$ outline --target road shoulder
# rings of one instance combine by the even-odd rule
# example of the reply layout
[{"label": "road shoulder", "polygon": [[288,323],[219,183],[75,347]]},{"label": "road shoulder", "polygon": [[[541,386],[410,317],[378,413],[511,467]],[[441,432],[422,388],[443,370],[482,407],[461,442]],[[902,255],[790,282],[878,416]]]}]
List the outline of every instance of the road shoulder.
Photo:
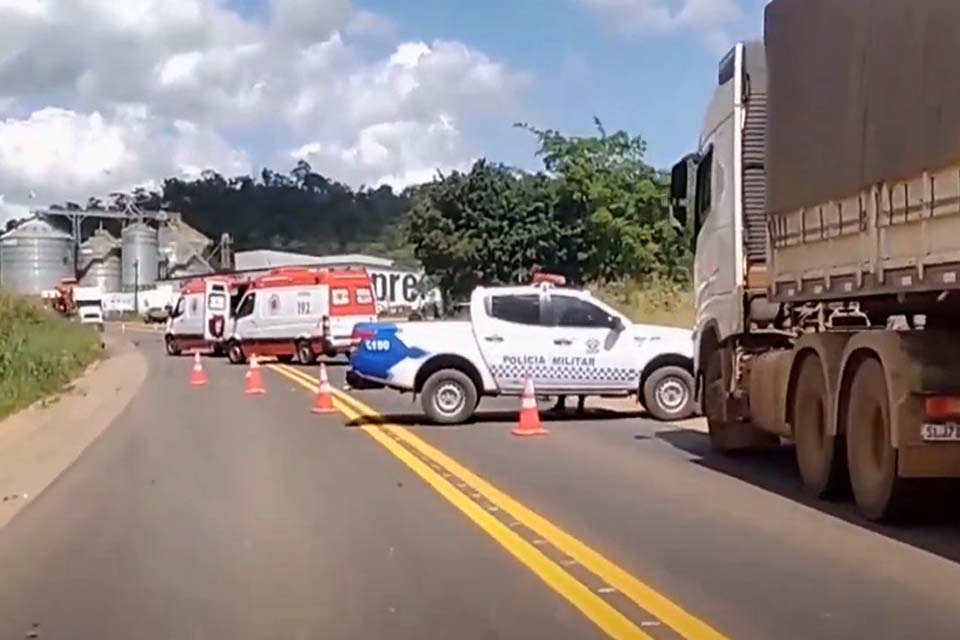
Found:
[{"label": "road shoulder", "polygon": [[[637,402],[636,398],[632,397],[622,398],[604,398],[588,398],[586,405],[587,409],[599,409],[605,411],[627,415],[632,414],[639,414],[645,411],[642,405]],[[700,417],[697,417],[668,424],[680,429],[707,434],[708,430],[705,419]]]},{"label": "road shoulder", "polygon": [[58,394],[0,422],[0,529],[4,526],[78,458],[83,452],[114,420],[134,397],[146,378],[148,368],[146,359],[127,339],[106,336],[107,356],[90,367],[87,372]]}]

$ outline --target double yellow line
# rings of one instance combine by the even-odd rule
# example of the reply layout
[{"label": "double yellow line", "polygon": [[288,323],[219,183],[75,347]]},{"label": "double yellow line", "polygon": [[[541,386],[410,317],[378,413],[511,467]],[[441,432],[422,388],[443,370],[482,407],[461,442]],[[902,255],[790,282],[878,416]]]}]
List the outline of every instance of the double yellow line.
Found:
[{"label": "double yellow line", "polygon": [[[698,640],[726,640],[724,636],[587,545],[514,499],[405,428],[384,422],[375,410],[345,393],[334,388],[334,405],[340,412],[402,462],[555,591],[580,611],[611,638],[653,640],[638,624],[612,605],[602,594],[619,592],[643,611],[635,612],[634,618],[644,618],[647,624],[668,626],[681,637]],[[594,592],[559,563],[551,559],[538,548],[537,542],[550,544],[568,559],[568,566],[580,565],[607,586]],[[319,380],[301,370],[285,365],[267,365],[270,369],[314,393],[319,390]],[[460,487],[469,487],[474,497],[482,497],[491,506],[486,509],[451,482],[449,475],[458,478]],[[527,540],[514,528],[518,523],[539,537],[536,541]],[[517,522],[508,524],[492,515],[491,509],[507,514]]]}]

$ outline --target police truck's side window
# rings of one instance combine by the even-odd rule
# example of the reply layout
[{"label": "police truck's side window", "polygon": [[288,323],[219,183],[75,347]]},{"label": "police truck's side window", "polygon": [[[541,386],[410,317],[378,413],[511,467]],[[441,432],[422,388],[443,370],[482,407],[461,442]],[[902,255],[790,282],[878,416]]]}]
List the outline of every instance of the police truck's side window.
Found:
[{"label": "police truck's side window", "polygon": [[488,311],[491,317],[508,322],[527,325],[540,325],[540,297],[536,295],[501,295],[488,298]]},{"label": "police truck's side window", "polygon": [[550,302],[555,326],[566,327],[591,328],[605,328],[610,326],[611,319],[609,313],[593,304],[575,297],[559,295],[551,295]]},{"label": "police truck's side window", "polygon": [[243,300],[237,310],[237,317],[240,318],[253,314],[255,302],[255,294],[251,293]]}]

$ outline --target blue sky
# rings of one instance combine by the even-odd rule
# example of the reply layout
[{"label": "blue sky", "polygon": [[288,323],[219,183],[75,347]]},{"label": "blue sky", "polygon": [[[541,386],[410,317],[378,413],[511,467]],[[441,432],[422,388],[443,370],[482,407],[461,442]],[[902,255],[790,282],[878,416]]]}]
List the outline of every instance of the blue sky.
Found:
[{"label": "blue sky", "polygon": [[23,213],[31,205],[100,196],[141,185],[154,187],[171,175],[190,178],[209,168],[230,176],[258,171],[265,166],[286,172],[303,158],[324,174],[355,187],[389,184],[397,188],[431,179],[439,171],[466,169],[478,156],[530,169],[538,168],[532,136],[511,127],[517,120],[574,134],[591,134],[595,115],[611,130],[622,128],[649,141],[648,161],[665,169],[693,147],[715,79],[717,61],[736,39],[759,37],[765,0],[490,0],[474,3],[440,0],[78,0],[0,1],[0,219]]},{"label": "blue sky", "polygon": [[[592,9],[574,0],[489,0],[472,4],[444,0],[419,0],[399,8],[397,0],[368,0],[363,6],[389,16],[396,22],[398,35],[404,39],[456,39],[531,73],[533,81],[528,94],[529,120],[538,125],[578,133],[590,133],[594,114],[601,118],[608,130],[623,128],[648,140],[650,162],[665,167],[691,149],[696,142],[703,111],[716,79],[716,65],[723,47],[710,43],[700,29],[619,32],[608,27]],[[503,131],[488,131],[485,148],[493,156],[524,164],[530,152],[522,132],[513,132],[504,127]],[[765,0],[735,0],[742,18],[724,26],[731,41],[759,37]],[[681,2],[666,2],[676,10]]]}]

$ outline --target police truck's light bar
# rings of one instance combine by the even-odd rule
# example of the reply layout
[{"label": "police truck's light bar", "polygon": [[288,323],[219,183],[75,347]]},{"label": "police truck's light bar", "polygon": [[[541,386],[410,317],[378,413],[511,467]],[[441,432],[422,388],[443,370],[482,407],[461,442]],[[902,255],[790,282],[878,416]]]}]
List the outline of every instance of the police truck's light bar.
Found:
[{"label": "police truck's light bar", "polygon": [[564,276],[557,274],[541,273],[533,274],[532,280],[532,284],[537,285],[542,285],[544,284],[556,286],[565,286],[567,281]]}]

